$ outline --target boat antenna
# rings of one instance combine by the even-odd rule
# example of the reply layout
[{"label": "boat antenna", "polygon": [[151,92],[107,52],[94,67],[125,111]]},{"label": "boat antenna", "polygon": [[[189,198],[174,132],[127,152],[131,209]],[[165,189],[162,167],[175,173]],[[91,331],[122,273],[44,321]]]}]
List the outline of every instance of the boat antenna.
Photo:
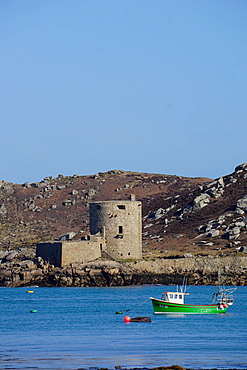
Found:
[{"label": "boat antenna", "polygon": [[182,287],[180,288],[181,292],[181,293],[185,293],[186,291],[187,281],[187,277],[184,276],[183,279]]}]

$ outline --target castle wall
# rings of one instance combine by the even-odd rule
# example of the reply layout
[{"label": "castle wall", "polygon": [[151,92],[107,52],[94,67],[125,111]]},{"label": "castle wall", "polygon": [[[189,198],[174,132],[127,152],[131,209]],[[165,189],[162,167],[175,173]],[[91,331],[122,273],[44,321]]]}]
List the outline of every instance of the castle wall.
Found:
[{"label": "castle wall", "polygon": [[133,200],[126,201],[107,201],[90,203],[90,234],[96,234],[104,229],[105,233],[106,246],[106,250],[109,255],[117,259],[127,259],[131,258],[138,259],[142,258],[142,219],[141,202]]},{"label": "castle wall", "polygon": [[98,240],[82,240],[77,242],[75,241],[68,242],[70,241],[63,242],[62,251],[62,266],[66,266],[71,264],[72,263],[79,263],[91,261],[101,257],[101,250],[103,247],[104,241],[100,242],[99,238],[96,239]]},{"label": "castle wall", "polygon": [[102,250],[105,250],[105,242],[103,237],[94,236],[91,241],[91,238],[86,240],[74,241],[64,241],[58,242],[58,241],[42,243],[37,244],[36,249],[36,257],[40,256],[46,261],[53,265],[57,267],[61,267],[68,266],[73,263],[81,263],[91,261],[101,257]]},{"label": "castle wall", "polygon": [[36,245],[36,257],[41,257],[52,265],[59,267],[61,267],[62,259],[62,246],[63,242],[43,242],[45,243],[40,243]]}]

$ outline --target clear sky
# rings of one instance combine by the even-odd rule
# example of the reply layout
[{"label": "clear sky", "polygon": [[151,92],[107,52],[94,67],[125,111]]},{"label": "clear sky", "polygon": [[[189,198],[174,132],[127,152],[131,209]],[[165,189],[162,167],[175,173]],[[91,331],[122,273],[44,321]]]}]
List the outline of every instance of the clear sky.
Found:
[{"label": "clear sky", "polygon": [[0,179],[17,183],[41,181],[45,176],[89,174],[115,169],[196,177],[200,176],[214,178],[231,173],[237,165],[247,161],[247,0],[0,0],[0,111],[1,129],[0,162]]}]

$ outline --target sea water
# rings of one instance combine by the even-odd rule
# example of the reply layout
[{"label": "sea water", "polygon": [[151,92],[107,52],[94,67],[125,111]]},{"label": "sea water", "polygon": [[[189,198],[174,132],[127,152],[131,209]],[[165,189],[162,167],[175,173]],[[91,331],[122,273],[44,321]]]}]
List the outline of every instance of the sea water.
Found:
[{"label": "sea water", "polygon": [[[200,369],[214,368],[225,369],[234,368],[247,369],[247,321],[246,317],[247,295],[247,287],[239,287],[234,294],[235,302],[228,310],[228,314],[182,315],[154,315],[149,297],[161,298],[162,292],[175,287],[159,286],[132,286],[128,287],[80,288],[0,288],[0,369],[76,369],[96,367],[114,369],[116,365],[125,368],[138,368],[177,365],[189,368]],[[211,294],[216,291],[214,286],[189,287],[187,302],[196,304],[211,303]],[[151,322],[145,323],[135,322],[125,323],[123,318],[127,315],[131,317],[142,316],[150,316]],[[32,309],[38,312],[31,313]]]}]

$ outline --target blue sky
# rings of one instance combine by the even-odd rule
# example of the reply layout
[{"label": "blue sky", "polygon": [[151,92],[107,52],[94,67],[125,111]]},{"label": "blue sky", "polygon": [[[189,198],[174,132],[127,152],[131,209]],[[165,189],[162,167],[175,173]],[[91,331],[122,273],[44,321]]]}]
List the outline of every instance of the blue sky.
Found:
[{"label": "blue sky", "polygon": [[0,112],[1,126],[0,179],[17,183],[40,181],[46,176],[89,174],[115,169],[154,173],[172,174],[191,177],[200,176],[214,178],[231,173],[237,165],[247,161],[247,0],[34,0],[0,0]]}]

